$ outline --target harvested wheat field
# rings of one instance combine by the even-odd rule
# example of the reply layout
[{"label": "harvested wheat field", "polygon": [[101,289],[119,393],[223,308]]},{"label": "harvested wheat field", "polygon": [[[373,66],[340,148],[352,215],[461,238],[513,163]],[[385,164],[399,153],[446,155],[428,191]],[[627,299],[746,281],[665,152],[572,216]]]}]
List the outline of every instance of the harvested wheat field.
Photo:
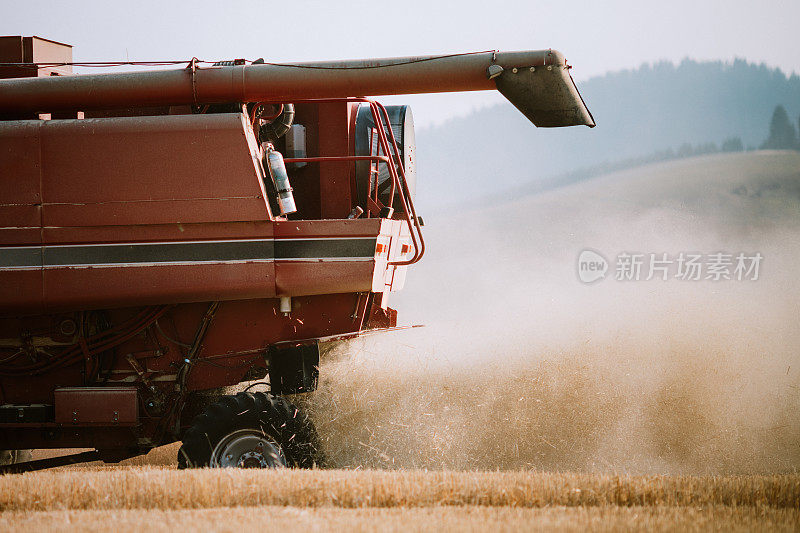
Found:
[{"label": "harvested wheat field", "polygon": [[123,529],[173,530],[182,527],[221,531],[260,527],[285,529],[420,530],[521,530],[559,528],[578,530],[645,529],[650,530],[699,529],[751,530],[760,528],[795,530],[800,524],[800,475],[705,477],[650,476],[644,477],[526,472],[320,471],[230,471],[201,470],[181,472],[165,468],[143,467],[77,468],[0,477],[0,526],[4,530],[56,530],[66,526],[95,531]]},{"label": "harvested wheat field", "polygon": [[206,531],[243,531],[267,527],[282,531],[300,530],[305,531],[343,530],[354,531],[520,531],[556,529],[560,531],[616,531],[625,530],[676,531],[722,530],[729,531],[752,531],[761,529],[773,531],[796,531],[796,511],[744,508],[687,509],[664,507],[594,508],[576,507],[572,508],[556,507],[525,509],[481,507],[446,507],[375,509],[341,509],[335,508],[305,509],[266,506],[251,508],[221,508],[169,511],[59,511],[36,513],[8,513],[0,517],[0,526],[36,531],[77,527],[85,531],[131,530],[172,531],[182,528]]}]

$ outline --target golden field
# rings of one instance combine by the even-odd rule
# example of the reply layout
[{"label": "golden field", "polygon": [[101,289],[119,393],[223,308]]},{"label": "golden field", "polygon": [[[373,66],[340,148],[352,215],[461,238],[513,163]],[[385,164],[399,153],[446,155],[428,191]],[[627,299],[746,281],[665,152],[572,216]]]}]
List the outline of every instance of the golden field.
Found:
[{"label": "golden field", "polygon": [[505,472],[293,470],[206,470],[178,471],[170,468],[140,467],[71,468],[0,477],[0,530],[47,531],[66,527],[87,530],[168,530],[180,527],[225,531],[265,526],[283,529],[430,530],[445,528],[449,530],[611,529],[690,530],[763,528],[793,530],[800,526],[800,475],[740,476],[620,476],[601,474]]},{"label": "golden field", "polygon": [[55,511],[34,513],[6,513],[0,516],[0,527],[4,530],[44,531],[76,528],[85,531],[128,531],[141,530],[170,532],[180,529],[202,531],[252,531],[263,528],[285,531],[398,531],[496,531],[500,532],[556,530],[561,531],[706,531],[713,530],[736,531],[797,531],[797,511],[783,509],[721,508],[704,509],[665,507],[563,507],[529,508],[454,507],[341,509],[336,508],[301,509],[293,507],[267,507],[219,508],[196,510]]},{"label": "golden field", "polygon": [[800,475],[694,477],[690,476],[619,476],[603,474],[508,472],[292,470],[222,470],[204,469],[185,471],[163,468],[135,467],[112,467],[96,469],[73,469],[4,476],[0,478],[0,508],[4,511],[99,510],[122,509],[158,509],[165,510],[225,507],[248,507],[269,505],[303,507],[374,508],[447,506],[531,507],[562,506],[592,507],[605,506],[697,506],[762,507],[800,509]]}]

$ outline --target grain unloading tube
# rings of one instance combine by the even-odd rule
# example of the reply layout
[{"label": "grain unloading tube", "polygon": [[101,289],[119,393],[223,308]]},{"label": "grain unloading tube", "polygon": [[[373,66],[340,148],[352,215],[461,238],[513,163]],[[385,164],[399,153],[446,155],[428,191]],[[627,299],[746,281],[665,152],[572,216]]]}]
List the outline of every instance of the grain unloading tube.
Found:
[{"label": "grain unloading tube", "polygon": [[556,127],[578,125],[594,126],[594,121],[572,79],[564,55],[554,50],[510,52],[484,52],[446,55],[298,63],[263,63],[233,66],[202,67],[192,62],[189,68],[143,72],[0,80],[0,113],[103,109],[137,106],[208,104],[231,102],[294,101],[302,99],[486,90],[497,89],[538,127]]}]

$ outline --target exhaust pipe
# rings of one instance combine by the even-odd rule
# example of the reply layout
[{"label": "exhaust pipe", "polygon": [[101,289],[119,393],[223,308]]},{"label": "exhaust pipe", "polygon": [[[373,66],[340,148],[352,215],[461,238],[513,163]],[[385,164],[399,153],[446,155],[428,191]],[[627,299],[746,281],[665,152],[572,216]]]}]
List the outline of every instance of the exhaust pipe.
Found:
[{"label": "exhaust pipe", "polygon": [[234,66],[199,67],[193,60],[189,68],[157,71],[0,80],[0,114],[40,113],[153,106],[215,104],[233,102],[289,102],[303,99],[486,90],[497,89],[534,124],[541,127],[585,125],[593,128],[595,124],[572,79],[564,55],[554,50],[539,51],[466,53],[446,55],[299,63],[264,63]]}]

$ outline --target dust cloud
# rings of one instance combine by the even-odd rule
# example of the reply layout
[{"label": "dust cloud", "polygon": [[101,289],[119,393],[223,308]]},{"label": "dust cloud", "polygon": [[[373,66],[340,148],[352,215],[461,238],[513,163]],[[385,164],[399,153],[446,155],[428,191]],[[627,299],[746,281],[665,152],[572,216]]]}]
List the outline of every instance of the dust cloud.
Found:
[{"label": "dust cloud", "polygon": [[[633,169],[541,195],[518,198],[426,219],[429,253],[423,263],[409,272],[406,289],[393,302],[407,323],[426,323],[426,328],[367,338],[330,348],[324,357],[319,391],[296,400],[309,410],[321,436],[329,466],[345,468],[528,469],[689,474],[796,472],[800,465],[800,283],[800,153],[760,152],[699,158]],[[762,254],[758,280],[684,281],[675,278],[674,264],[668,280],[616,281],[613,262],[621,252],[676,256],[681,252]],[[606,278],[588,286],[577,279],[577,256],[586,247],[602,253],[610,263]]]}]

